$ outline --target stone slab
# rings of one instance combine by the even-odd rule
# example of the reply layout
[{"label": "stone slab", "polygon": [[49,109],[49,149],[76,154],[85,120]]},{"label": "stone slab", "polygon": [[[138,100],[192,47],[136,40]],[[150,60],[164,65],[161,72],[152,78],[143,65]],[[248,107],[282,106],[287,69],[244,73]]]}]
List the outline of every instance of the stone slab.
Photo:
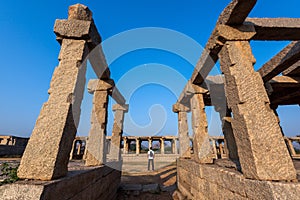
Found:
[{"label": "stone slab", "polygon": [[102,199],[107,199],[104,197],[110,197],[115,196],[118,187],[121,179],[121,172],[110,168],[106,166],[102,166],[94,168],[83,168],[80,170],[74,170],[70,171],[66,177],[52,181],[19,181],[13,184],[5,185],[0,187],[0,199],[5,200],[22,199],[27,200],[38,199],[42,200],[51,199],[68,199],[72,200],[79,199],[89,199],[93,200]]},{"label": "stone slab", "polygon": [[[178,177],[178,183],[180,192],[187,196],[191,197],[191,199],[272,199],[290,199],[294,200],[299,199],[300,189],[300,183],[284,182],[267,181],[251,180],[246,178],[238,171],[214,165],[204,164],[199,164],[192,160],[182,159],[178,159],[178,165],[177,170],[179,170]],[[195,174],[193,167],[189,166],[195,166],[202,172],[200,177]],[[190,173],[189,177],[191,184],[187,185],[185,176]]]}]

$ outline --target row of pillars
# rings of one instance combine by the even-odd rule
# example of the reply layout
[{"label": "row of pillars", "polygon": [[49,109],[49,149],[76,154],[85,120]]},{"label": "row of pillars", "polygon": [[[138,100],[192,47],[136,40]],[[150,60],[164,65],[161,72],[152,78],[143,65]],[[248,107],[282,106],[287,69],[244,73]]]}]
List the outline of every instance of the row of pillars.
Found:
[{"label": "row of pillars", "polygon": [[[151,146],[152,148],[152,144],[154,140],[153,138],[149,137],[147,140],[137,137],[133,139],[130,139],[126,137],[123,137],[123,144],[124,144],[123,148],[123,152],[124,154],[128,154],[129,153],[129,149],[130,143],[131,141],[135,141],[136,147],[136,154],[139,155],[141,150],[141,143],[144,141],[148,141],[148,148],[149,150]],[[172,152],[173,154],[177,154],[177,139],[175,138],[171,139],[167,139],[162,137],[158,139],[160,144],[160,152],[161,154],[165,154],[165,141],[171,141],[171,146]]]},{"label": "row of pillars", "polygon": [[[87,147],[84,159],[85,159],[85,165],[90,166],[102,165],[106,163],[106,150],[107,120],[107,107],[109,98],[108,98],[112,85],[105,82],[101,80],[91,80],[88,85],[88,91],[93,94],[93,105],[91,119],[91,127],[88,138],[87,143]],[[123,129],[124,113],[128,111],[128,105],[124,105],[114,104],[112,110],[115,112],[114,117],[114,121],[111,140],[112,143],[111,148],[111,159],[119,161],[121,156],[120,147],[120,143]]]},{"label": "row of pillars", "polygon": [[[223,108],[223,112],[220,112],[220,117],[222,121],[223,132],[227,142],[228,156],[231,160],[236,160],[240,163],[242,172],[246,178],[260,180],[296,180],[296,171],[284,141],[283,135],[276,116],[274,112],[270,107],[270,102],[261,77],[259,73],[254,70],[253,66],[255,62],[255,58],[253,57],[249,41],[227,41],[223,47],[219,54],[221,70],[224,74],[225,80],[224,84],[226,100],[226,104]],[[191,84],[194,88],[201,87],[190,94],[191,100],[185,104],[181,102],[176,103],[173,107],[173,111],[178,113],[178,127],[180,146],[180,156],[185,157],[192,157],[188,150],[188,133],[187,112],[192,111],[192,123],[194,134],[194,151],[193,158],[200,163],[212,163],[212,156],[207,152],[208,140],[207,122],[206,117],[204,100],[205,88],[197,85]],[[212,100],[213,93],[209,91]]]}]

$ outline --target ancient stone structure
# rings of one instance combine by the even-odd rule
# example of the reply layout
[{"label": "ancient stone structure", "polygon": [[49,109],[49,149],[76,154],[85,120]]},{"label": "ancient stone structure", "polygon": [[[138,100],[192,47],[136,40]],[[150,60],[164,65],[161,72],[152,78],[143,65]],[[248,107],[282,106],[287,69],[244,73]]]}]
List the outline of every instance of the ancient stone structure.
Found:
[{"label": "ancient stone structure", "polygon": [[0,136],[0,157],[20,157],[22,156],[29,139],[30,138],[24,138],[7,135]]},{"label": "ancient stone structure", "polygon": [[[48,101],[43,106],[21,161],[18,171],[18,176],[22,179],[27,179],[44,180],[42,184],[36,180],[30,183],[21,181],[6,188],[3,194],[4,199],[9,198],[9,193],[15,194],[14,198],[35,199],[50,199],[54,198],[63,199],[111,199],[115,197],[120,180],[121,172],[113,168],[101,165],[106,163],[105,145],[106,141],[107,106],[109,94],[122,107],[126,107],[125,100],[116,87],[113,80],[110,79],[110,73],[103,54],[100,43],[101,39],[93,20],[91,11],[87,7],[80,4],[77,4],[69,7],[69,15],[67,20],[56,20],[54,30],[57,36],[57,40],[61,45],[61,50],[59,54],[59,65],[55,70],[50,85]],[[80,116],[80,108],[84,90],[86,67],[87,60],[89,60],[98,78],[97,80],[91,80],[88,85],[88,91],[94,95],[93,102],[93,107],[91,117],[91,128],[86,147],[80,142],[73,142],[75,137]],[[72,162],[69,166],[71,171],[67,178],[62,178],[68,174],[68,167],[69,157],[73,158],[75,155],[83,153],[83,147],[85,152],[86,166],[99,166],[91,168],[81,166],[81,169],[72,168]],[[122,121],[117,113],[118,126],[120,124],[119,134],[122,134]],[[119,166],[120,162],[115,162],[112,166]],[[76,146],[76,153],[72,149]],[[55,181],[48,181],[56,179]]]},{"label": "ancient stone structure", "polygon": [[[15,199],[114,199],[120,180],[121,172],[108,166],[118,166],[121,162],[120,153],[123,140],[123,156],[147,158],[147,153],[142,143],[147,140],[149,149],[155,140],[159,142],[159,151],[156,152],[163,160],[173,154],[172,159],[181,156],[177,161],[177,183],[178,189],[174,194],[174,199],[259,199],[299,199],[300,187],[292,158],[299,158],[293,146],[293,142],[300,142],[299,137],[291,138],[284,137],[276,110],[279,105],[300,104],[300,19],[280,18],[246,18],[256,3],[256,0],[233,0],[221,14],[191,77],[179,98],[173,106],[173,111],[178,114],[178,137],[122,137],[124,114],[128,110],[128,106],[112,80],[101,46],[101,38],[94,23],[91,11],[85,6],[78,4],[70,6],[68,20],[57,20],[54,29],[61,47],[58,66],[54,72],[50,85],[48,101],[43,105],[20,165],[18,175],[21,179],[35,179],[29,182],[25,180],[0,188],[1,199],[10,199],[13,193]],[[98,78],[89,82],[88,89],[93,95],[93,107],[91,115],[91,129],[83,152],[83,144],[74,139],[80,115],[80,107],[83,96],[87,58],[89,60]],[[293,41],[257,71],[254,70],[255,59],[251,52],[250,40],[288,40]],[[213,106],[220,116],[224,137],[209,137],[205,106]],[[112,136],[106,140],[107,106],[110,95],[118,103],[113,107],[115,118]],[[69,158],[79,154],[84,154],[86,165],[91,167],[82,166],[78,168],[71,166],[67,178]],[[209,72],[219,59],[222,73],[219,77],[208,77]],[[192,112],[193,137],[189,137],[187,112]],[[112,164],[106,166],[107,144],[109,144],[109,159]],[[166,150],[165,141],[171,142],[171,153]],[[133,141],[135,149],[130,149]],[[179,145],[179,153],[177,149],[177,138]],[[6,138],[6,144],[11,142]]]},{"label": "ancient stone structure", "polygon": [[[213,32],[195,68],[194,72],[175,105],[185,105],[185,110],[195,109],[195,103],[190,100],[199,95],[195,89],[191,94],[190,88],[201,87],[208,90],[202,97],[203,101],[198,106],[198,113],[203,110],[201,105],[214,106],[216,111],[219,112],[225,140],[216,137],[212,143],[213,148],[212,155],[216,158],[229,158],[230,160],[219,161],[215,160],[213,165],[201,164],[198,156],[193,153],[199,154],[199,148],[197,140],[201,140],[202,135],[197,134],[197,128],[193,127],[195,148],[190,159],[186,159],[182,156],[178,161],[178,190],[173,197],[177,198],[185,196],[189,199],[260,199],[279,199],[284,198],[295,199],[299,198],[295,194],[300,192],[300,184],[290,182],[297,182],[296,172],[291,157],[295,158],[296,153],[290,140],[283,137],[276,108],[280,105],[300,104],[299,71],[300,46],[298,41],[292,42],[285,48],[256,72],[254,69],[255,59],[251,52],[250,40],[300,40],[299,34],[300,28],[300,19],[280,18],[273,19],[269,18],[246,18],[256,3],[256,0],[233,0],[225,9],[220,16]],[[208,77],[208,73],[220,58],[223,82],[216,81],[214,77]],[[202,116],[197,123],[203,127],[207,124],[204,112]],[[226,100],[224,104],[216,103],[223,94]],[[226,167],[233,167],[234,172]],[[284,181],[287,183],[279,183],[275,181]],[[281,72],[283,76],[278,76]]]},{"label": "ancient stone structure", "polygon": [[119,161],[120,159],[121,161],[121,153],[120,146],[122,139],[123,127],[124,115],[128,110],[128,105],[123,106],[118,104],[114,104],[116,105],[113,105],[113,110],[115,113],[114,118],[114,122],[113,127],[111,140],[110,151],[111,159]]},{"label": "ancient stone structure", "polygon": [[109,80],[105,81],[101,80],[90,80],[88,84],[88,91],[94,95],[93,100],[93,105],[91,117],[91,127],[87,143],[86,156],[85,158],[87,166],[95,166],[107,163],[106,162],[106,132],[107,116],[107,112],[108,98],[110,90],[112,89],[114,85],[113,81]]},{"label": "ancient stone structure", "polygon": [[187,112],[190,110],[189,108],[182,104],[174,104],[173,107],[173,112],[178,113],[178,128],[179,146],[179,153],[181,156],[190,157],[190,153],[189,155],[190,149],[190,142],[188,130],[187,116]]}]

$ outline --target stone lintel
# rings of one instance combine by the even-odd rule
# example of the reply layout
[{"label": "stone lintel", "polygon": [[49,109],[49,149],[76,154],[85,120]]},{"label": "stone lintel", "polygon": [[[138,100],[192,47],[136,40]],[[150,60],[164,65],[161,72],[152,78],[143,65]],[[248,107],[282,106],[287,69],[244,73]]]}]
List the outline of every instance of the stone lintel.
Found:
[{"label": "stone lintel", "polygon": [[272,85],[272,87],[276,86],[274,87],[299,87],[300,85],[300,77],[281,76],[277,76],[273,78],[268,82]]},{"label": "stone lintel", "polygon": [[300,56],[300,42],[295,41],[293,42],[292,42],[288,45],[276,55],[261,67],[258,71],[262,77],[264,82],[266,82],[270,80],[274,77],[281,73],[283,71],[287,69],[299,60]]},{"label": "stone lintel", "polygon": [[218,40],[235,41],[246,40],[250,40],[254,37],[256,33],[255,29],[253,25],[243,25],[233,26],[223,25],[221,24],[216,26],[215,31],[218,33],[214,33],[219,37],[222,37]]},{"label": "stone lintel", "polygon": [[257,1],[258,0],[233,0],[223,11],[220,15],[218,20],[218,24],[235,25],[242,24],[255,5]]},{"label": "stone lintel", "polygon": [[178,103],[177,103],[173,105],[173,112],[177,113],[182,112],[189,112],[190,110],[190,108],[182,104]]},{"label": "stone lintel", "polygon": [[202,83],[199,87],[199,85],[194,84],[189,80],[185,86],[185,87],[179,97],[177,102],[181,102],[180,103],[188,106],[189,108],[190,103],[190,99],[192,98],[194,94],[208,94],[208,92],[209,92],[205,83]]},{"label": "stone lintel", "polygon": [[253,36],[253,40],[300,40],[300,19],[298,18],[247,18],[244,24],[248,25],[252,24],[255,28],[256,33],[254,37]]},{"label": "stone lintel", "polygon": [[68,19],[75,19],[88,21],[92,21],[92,13],[90,9],[86,6],[81,4],[77,4],[69,6],[68,15]]},{"label": "stone lintel", "polygon": [[82,39],[86,40],[90,43],[93,43],[94,46],[100,44],[101,40],[101,36],[100,36],[96,27],[93,21],[86,21],[74,19],[66,20],[61,20],[57,19],[55,22],[54,29],[54,33],[56,34],[57,38],[56,38],[59,43],[61,43],[62,39],[66,38],[78,40],[78,39]]},{"label": "stone lintel", "polygon": [[300,61],[297,61],[297,62],[287,69],[282,72],[282,75],[293,76],[300,76]]},{"label": "stone lintel", "polygon": [[112,94],[111,95],[114,100],[119,104],[121,105],[125,105],[126,101],[122,94],[121,93],[118,89],[117,87],[114,87],[112,91]]},{"label": "stone lintel", "polygon": [[93,79],[88,82],[88,92],[92,94],[96,91],[108,91],[112,89],[115,85],[113,80],[111,79],[105,80]]},{"label": "stone lintel", "polygon": [[129,105],[127,104],[122,105],[118,104],[114,104],[112,108],[113,111],[120,110],[125,111],[123,112],[128,112]]}]

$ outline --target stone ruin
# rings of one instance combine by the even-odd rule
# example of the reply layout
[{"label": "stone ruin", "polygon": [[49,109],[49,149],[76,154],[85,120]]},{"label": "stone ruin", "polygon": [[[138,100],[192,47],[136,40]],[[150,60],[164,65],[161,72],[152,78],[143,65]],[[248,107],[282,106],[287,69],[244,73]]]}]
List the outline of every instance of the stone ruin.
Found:
[{"label": "stone ruin", "polygon": [[[290,143],[287,148],[276,110],[279,105],[300,104],[299,80],[300,70],[299,66],[300,50],[300,19],[280,18],[246,18],[256,3],[256,0],[233,0],[224,10],[220,16],[213,32],[206,45],[193,74],[173,108],[178,115],[179,158],[177,162],[177,183],[178,189],[172,196],[176,199],[299,199],[300,189],[295,168],[288,149],[292,148]],[[91,11],[85,6],[78,4],[69,7],[69,16],[67,20],[56,20],[54,30],[61,47],[58,66],[55,70],[51,81],[48,100],[42,108],[20,164],[18,176],[26,180],[0,187],[1,199],[114,199],[119,185],[121,175],[120,171],[108,167],[105,155],[107,112],[108,95],[112,96],[118,104],[113,107],[116,113],[111,142],[116,145],[121,141],[124,113],[128,111],[128,106],[112,80],[101,47],[101,38],[93,21]],[[99,79],[89,81],[88,89],[94,96],[90,131],[85,155],[86,167],[76,168],[68,167],[69,158],[75,136],[80,114],[80,107],[84,89],[87,58]],[[206,151],[209,144],[205,106],[212,106],[219,112],[224,134],[228,160],[218,162]],[[288,40],[292,42],[257,71],[254,70],[255,58],[251,52],[250,40]],[[192,112],[193,140],[193,151],[191,151],[188,133],[187,112]],[[219,59],[223,75],[219,77],[207,77],[210,71]],[[114,146],[112,155],[117,163],[121,164],[119,145]],[[215,99],[226,99],[225,106]]]},{"label": "stone ruin", "polygon": [[[276,110],[279,105],[285,105],[300,104],[299,79],[300,73],[299,69],[300,49],[300,19],[280,18],[246,18],[256,3],[256,0],[233,0],[222,12],[190,79],[180,97],[173,107],[173,111],[178,113],[179,138],[184,138],[180,144],[181,157],[177,162],[177,182],[178,190],[174,195],[175,199],[299,199],[300,189],[295,168],[288,150],[293,151],[290,139],[287,148]],[[229,160],[222,163],[214,161],[209,155],[200,151],[204,145],[208,146],[208,136],[206,115],[204,111],[205,106],[214,105],[216,111],[219,112],[227,147]],[[251,40],[275,41],[288,40],[293,41],[257,71],[253,67],[256,61],[252,53],[250,44]],[[188,148],[187,116],[188,111],[192,111],[192,124],[194,132],[194,154],[191,154]],[[219,59],[223,75],[218,77],[208,77],[208,74]],[[224,106],[217,100],[223,97],[227,100]]]}]

